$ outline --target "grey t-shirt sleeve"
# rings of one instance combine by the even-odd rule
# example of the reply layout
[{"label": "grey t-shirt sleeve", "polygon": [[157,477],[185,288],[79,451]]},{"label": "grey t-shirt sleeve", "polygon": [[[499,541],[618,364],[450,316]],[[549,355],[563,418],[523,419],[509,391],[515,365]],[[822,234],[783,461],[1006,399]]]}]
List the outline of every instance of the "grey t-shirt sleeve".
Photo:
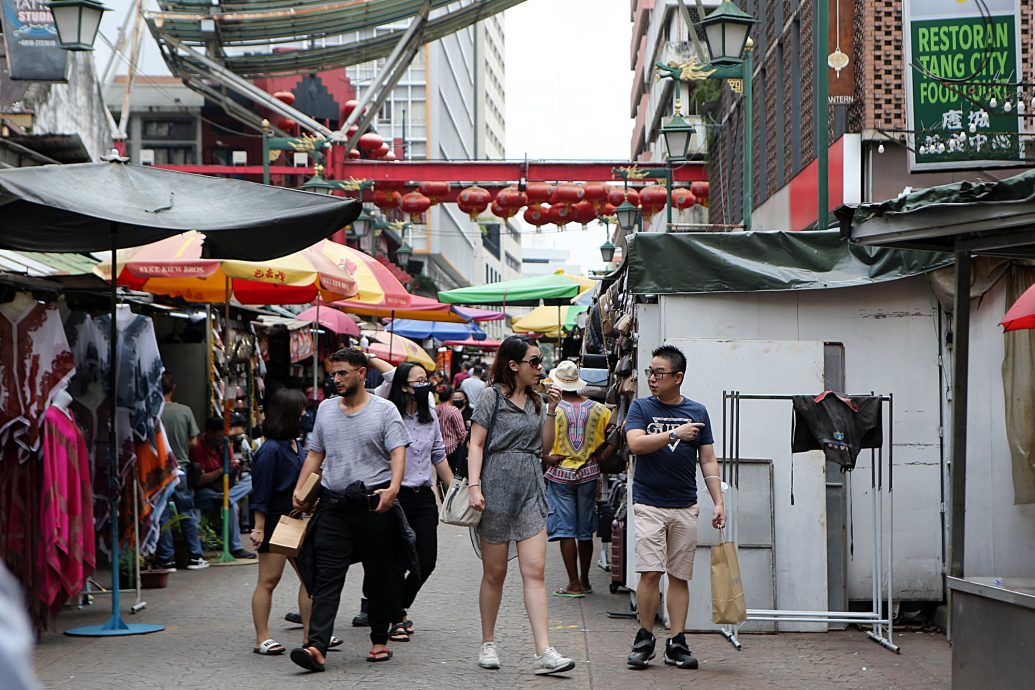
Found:
[{"label": "grey t-shirt sleeve", "polygon": [[191,439],[199,435],[200,434],[200,430],[197,423],[192,411],[188,409],[186,416],[189,422],[189,428],[188,432]]},{"label": "grey t-shirt sleeve", "polygon": [[324,411],[324,406],[322,403],[317,409],[316,417],[313,430],[309,440],[308,450],[320,453],[325,452],[324,436],[323,425],[326,419],[326,415]]},{"label": "grey t-shirt sleeve", "polygon": [[489,427],[494,406],[497,404],[497,393],[495,389],[491,387],[486,387],[478,397],[478,401],[472,414],[471,420],[486,429]]},{"label": "grey t-shirt sleeve", "polygon": [[389,452],[399,447],[408,446],[412,442],[412,438],[402,419],[401,415],[394,406],[388,407],[386,405],[383,415],[383,429],[385,449]]}]

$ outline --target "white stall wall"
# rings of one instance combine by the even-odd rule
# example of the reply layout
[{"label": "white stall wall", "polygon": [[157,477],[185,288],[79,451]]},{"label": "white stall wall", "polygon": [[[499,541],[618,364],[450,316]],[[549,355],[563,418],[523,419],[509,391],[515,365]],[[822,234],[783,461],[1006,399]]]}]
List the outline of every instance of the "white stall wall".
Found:
[{"label": "white stall wall", "polygon": [[[919,277],[868,286],[813,291],[662,296],[657,305],[639,305],[640,352],[663,340],[680,338],[701,339],[836,342],[844,344],[846,387],[850,394],[891,393],[895,398],[894,439],[895,464],[893,497],[895,513],[894,589],[896,599],[942,599],[941,494],[939,422],[940,389],[938,364],[937,313],[925,279]],[[869,451],[861,452],[851,482],[853,527],[849,540],[848,589],[850,599],[869,600],[872,590],[872,501]],[[721,400],[722,389],[787,394],[811,393],[809,389],[775,390],[769,381],[778,380],[783,363],[777,350],[770,356],[761,356],[746,380],[739,376],[713,390],[699,390],[690,376],[684,393],[699,400]],[[745,405],[741,418],[745,423],[761,414],[773,415],[770,421],[779,429],[779,443],[789,458],[791,419],[789,409],[770,407],[768,412]],[[781,481],[789,481],[789,463],[778,459],[774,466],[776,512],[789,507],[787,494],[779,489]],[[746,456],[774,442],[772,438],[749,439],[750,428],[743,429],[742,455]],[[797,499],[799,477],[812,470],[808,455],[795,455],[795,490]],[[825,554],[810,559],[811,567],[826,572]],[[691,362],[691,367],[718,367],[718,362]],[[982,414],[976,396],[971,402],[974,415]],[[1001,402],[992,412],[1001,420]],[[781,597],[780,608],[792,608]],[[813,609],[826,609],[826,599]],[[1010,469],[1004,464],[1002,471],[1008,479]],[[777,554],[781,543],[778,521]],[[718,430],[722,421],[712,416]],[[997,373],[1001,355],[994,365]],[[886,513],[892,502],[885,501]]]},{"label": "white stall wall", "polygon": [[967,504],[964,571],[967,576],[1032,577],[1035,573],[1035,504],[1015,505],[1009,448],[1007,443],[1001,370],[1004,348],[1004,338],[998,323],[1010,305],[1006,304],[1002,282],[979,300],[972,300],[969,369],[967,483]]}]

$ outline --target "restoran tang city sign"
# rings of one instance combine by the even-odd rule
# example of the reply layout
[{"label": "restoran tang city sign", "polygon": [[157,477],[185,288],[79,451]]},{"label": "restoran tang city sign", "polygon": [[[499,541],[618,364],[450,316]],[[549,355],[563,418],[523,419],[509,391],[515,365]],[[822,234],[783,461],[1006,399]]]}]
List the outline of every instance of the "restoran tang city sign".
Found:
[{"label": "restoran tang city sign", "polygon": [[910,165],[912,171],[943,169],[969,169],[1015,165],[1022,156],[1022,145],[1019,135],[1021,121],[1014,107],[1018,101],[1015,84],[1019,81],[1020,21],[1020,0],[903,0],[908,128],[912,130]]}]

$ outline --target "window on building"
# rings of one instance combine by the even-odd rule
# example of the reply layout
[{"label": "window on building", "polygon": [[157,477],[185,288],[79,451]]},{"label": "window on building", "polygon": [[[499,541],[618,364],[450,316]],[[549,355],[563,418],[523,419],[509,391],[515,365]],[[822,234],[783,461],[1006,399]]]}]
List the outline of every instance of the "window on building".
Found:
[{"label": "window on building", "polygon": [[141,139],[146,140],[191,141],[195,140],[195,119],[155,119],[149,118],[142,121]]},{"label": "window on building", "polygon": [[791,143],[792,175],[797,174],[802,168],[802,151],[801,130],[802,114],[801,110],[802,90],[801,67],[802,49],[800,19],[795,19],[792,26],[790,39],[791,61],[791,92],[790,96],[791,116],[791,121],[795,126],[790,127]]},{"label": "window on building", "polygon": [[501,256],[501,232],[499,223],[488,223],[482,225],[482,245],[498,260]]},{"label": "window on building", "polygon": [[505,262],[507,266],[513,270],[520,271],[521,267],[521,263],[512,255],[508,252],[505,252]]}]

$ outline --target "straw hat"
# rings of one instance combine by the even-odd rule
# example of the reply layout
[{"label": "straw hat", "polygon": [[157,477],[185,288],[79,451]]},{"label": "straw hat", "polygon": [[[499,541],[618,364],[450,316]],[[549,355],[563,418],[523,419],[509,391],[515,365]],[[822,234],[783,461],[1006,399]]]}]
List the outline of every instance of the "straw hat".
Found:
[{"label": "straw hat", "polygon": [[577,392],[589,384],[580,377],[578,365],[568,359],[559,363],[550,373],[550,377],[554,386],[564,391],[573,392]]}]

